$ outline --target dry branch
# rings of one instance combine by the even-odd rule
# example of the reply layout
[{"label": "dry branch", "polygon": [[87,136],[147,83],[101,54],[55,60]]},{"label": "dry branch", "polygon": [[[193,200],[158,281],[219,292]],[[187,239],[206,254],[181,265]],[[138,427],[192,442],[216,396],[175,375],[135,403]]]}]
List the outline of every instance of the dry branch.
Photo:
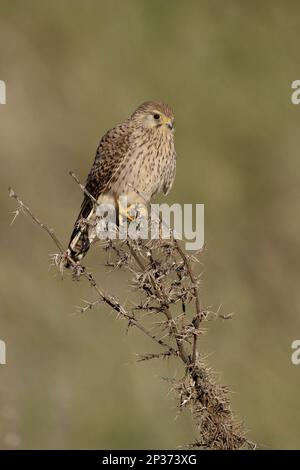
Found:
[{"label": "dry branch", "polygon": [[[106,305],[128,323],[128,327],[135,327],[161,348],[161,352],[148,353],[139,356],[140,361],[173,357],[182,363],[184,374],[182,379],[172,383],[172,387],[179,397],[179,409],[190,408],[197,430],[197,435],[193,447],[205,449],[231,449],[254,448],[253,444],[245,437],[241,423],[237,422],[231,410],[228,390],[217,383],[213,374],[197,350],[198,340],[204,330],[201,326],[207,319],[207,313],[201,306],[199,292],[199,280],[194,271],[193,265],[194,257],[186,254],[172,235],[169,240],[109,240],[102,245],[109,256],[109,266],[127,270],[130,275],[130,283],[140,294],[141,301],[129,311],[113,296],[103,290],[94,277],[82,264],[71,259],[52,229],[43,224],[23,202],[10,187],[9,194],[17,203],[16,217],[20,212],[25,213],[51,237],[59,252],[54,258],[55,263],[62,273],[67,261],[75,279],[85,278],[97,294],[97,301],[87,302],[79,309],[82,313],[102,303]],[[80,182],[74,173],[70,173],[83,192],[91,198],[94,204],[98,204]],[[149,318],[152,322],[149,328]]]}]

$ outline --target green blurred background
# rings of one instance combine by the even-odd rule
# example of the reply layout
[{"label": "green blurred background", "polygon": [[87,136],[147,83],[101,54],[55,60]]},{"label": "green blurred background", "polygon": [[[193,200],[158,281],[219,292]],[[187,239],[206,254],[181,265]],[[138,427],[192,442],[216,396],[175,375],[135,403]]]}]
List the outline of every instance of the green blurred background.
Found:
[{"label": "green blurred background", "polygon": [[[93,292],[84,282],[73,283],[67,275],[62,281],[53,268],[49,268],[49,254],[56,250],[50,239],[25,217],[20,217],[10,226],[14,205],[5,190],[11,184],[27,203],[67,242],[82,196],[68,173],[71,168],[84,180],[91,164],[100,137],[110,127],[121,121],[141,102],[148,99],[163,99],[175,109],[178,168],[176,180],[168,202],[205,203],[207,251],[203,257],[203,302],[236,315],[232,321],[211,323],[201,347],[222,382],[230,386],[234,408],[245,422],[249,437],[263,448],[300,448],[300,368],[291,364],[291,342],[300,337],[299,240],[300,179],[300,108],[291,104],[291,81],[300,79],[299,60],[300,6],[298,1],[158,1],[0,0],[0,79],[7,83],[7,105],[0,106],[1,202],[1,257],[0,278],[1,300],[0,336],[7,344],[7,365],[0,366],[0,448],[173,448],[193,440],[193,429],[188,413],[175,420],[175,401],[168,394],[168,385],[161,377],[180,375],[171,362],[136,363],[136,352],[152,352],[152,345],[134,330],[125,335],[125,325],[102,308],[83,315],[73,315],[82,299],[93,299]],[[96,248],[87,256],[87,262],[104,286],[124,300],[128,294],[123,277],[109,275],[101,265],[100,251]]]}]

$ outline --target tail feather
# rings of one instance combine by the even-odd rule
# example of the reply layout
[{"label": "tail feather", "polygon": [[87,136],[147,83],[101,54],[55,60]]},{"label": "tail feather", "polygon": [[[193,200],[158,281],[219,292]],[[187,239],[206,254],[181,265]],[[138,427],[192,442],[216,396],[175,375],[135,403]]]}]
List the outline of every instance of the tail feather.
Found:
[{"label": "tail feather", "polygon": [[[74,262],[80,261],[86,254],[90,247],[90,243],[87,229],[82,230],[79,228],[76,230],[75,228],[74,230],[68,247],[67,254]],[[66,268],[70,267],[70,263],[66,263]]]},{"label": "tail feather", "polygon": [[68,249],[72,258],[75,262],[76,261],[80,260],[87,252],[89,250],[90,244],[88,233],[88,232],[85,228],[82,232],[82,230],[78,229],[78,232],[74,234],[74,236],[71,240]]},{"label": "tail feather", "polygon": [[[92,227],[92,222],[95,222],[96,215],[94,209],[92,201],[87,197],[85,197],[79,214],[75,223],[73,231],[70,240],[67,252],[68,257],[72,259],[75,263],[76,262],[80,261],[85,255],[89,249],[96,237],[95,232]],[[111,196],[107,196],[104,203],[110,204],[115,203],[115,199]],[[117,214],[115,222],[118,227],[119,224],[119,208],[117,203],[116,205],[116,210]],[[70,263],[66,263],[66,267],[70,267]]]},{"label": "tail feather", "polygon": [[[68,256],[75,262],[80,261],[85,255],[89,249],[90,245],[89,234],[89,228],[87,224],[81,223],[82,219],[89,219],[93,212],[91,207],[84,201],[79,215],[75,223],[73,231],[70,240],[67,252]],[[71,264],[67,263],[66,267],[69,267]]]}]

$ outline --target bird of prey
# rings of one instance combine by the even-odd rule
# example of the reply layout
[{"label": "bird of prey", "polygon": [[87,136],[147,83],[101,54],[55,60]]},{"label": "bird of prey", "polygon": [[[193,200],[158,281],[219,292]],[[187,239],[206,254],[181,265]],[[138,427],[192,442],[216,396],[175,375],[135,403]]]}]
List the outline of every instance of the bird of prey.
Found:
[{"label": "bird of prey", "polygon": [[116,205],[121,195],[127,196],[128,206],[141,202],[141,193],[144,203],[150,203],[151,198],[159,192],[168,193],[172,186],[175,177],[176,165],[176,155],[174,143],[174,117],[173,112],[167,104],[157,101],[147,101],[142,104],[125,120],[120,124],[106,132],[98,146],[94,162],[88,175],[85,186],[88,194],[85,194],[81,209],[75,223],[68,248],[68,256],[75,262],[79,261],[86,253],[95,237],[88,223],[95,213],[95,205],[90,195],[100,204],[110,202]]}]

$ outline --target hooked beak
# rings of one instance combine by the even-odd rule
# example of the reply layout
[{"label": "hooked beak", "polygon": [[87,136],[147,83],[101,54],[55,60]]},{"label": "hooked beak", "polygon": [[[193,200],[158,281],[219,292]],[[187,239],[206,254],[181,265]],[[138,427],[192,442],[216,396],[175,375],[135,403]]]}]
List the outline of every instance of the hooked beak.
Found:
[{"label": "hooked beak", "polygon": [[174,126],[174,125],[171,119],[165,119],[165,123],[167,127],[171,130],[173,130]]}]

